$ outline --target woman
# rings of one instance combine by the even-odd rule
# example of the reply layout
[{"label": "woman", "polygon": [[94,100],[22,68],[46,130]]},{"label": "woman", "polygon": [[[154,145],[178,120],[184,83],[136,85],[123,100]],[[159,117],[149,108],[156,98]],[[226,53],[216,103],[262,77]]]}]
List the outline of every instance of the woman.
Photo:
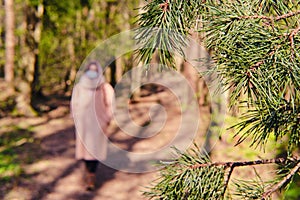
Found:
[{"label": "woman", "polygon": [[101,66],[98,62],[90,62],[87,66],[84,73],[80,78],[78,83],[75,86],[73,90],[72,101],[72,111],[75,123],[76,131],[76,159],[84,161],[86,170],[87,186],[87,190],[93,190],[95,185],[95,174],[97,167],[99,161],[106,159],[107,149],[107,143],[106,132],[112,117],[113,109],[114,91],[110,84],[106,83]]}]

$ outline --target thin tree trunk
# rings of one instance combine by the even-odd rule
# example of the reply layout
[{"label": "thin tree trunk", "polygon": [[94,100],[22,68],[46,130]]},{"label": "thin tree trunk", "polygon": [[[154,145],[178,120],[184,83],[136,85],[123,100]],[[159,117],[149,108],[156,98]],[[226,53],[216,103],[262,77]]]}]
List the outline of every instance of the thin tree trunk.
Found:
[{"label": "thin tree trunk", "polygon": [[116,58],[116,82],[118,82],[122,79],[123,71],[124,61],[122,57],[118,58]]},{"label": "thin tree trunk", "polygon": [[14,88],[13,84],[14,78],[14,65],[15,49],[14,51],[15,45],[15,37],[14,33],[15,27],[14,3],[14,1],[12,0],[5,0],[5,80],[8,84],[9,90],[9,92],[14,92]]},{"label": "thin tree trunk", "polygon": [[116,79],[116,58],[114,57],[112,58],[113,62],[109,65],[110,70],[109,70],[110,72],[110,76],[109,74],[110,78],[109,76],[110,83],[114,88],[117,82]]},{"label": "thin tree trunk", "polygon": [[[142,72],[140,68],[143,64],[141,61],[140,63],[134,54],[132,57],[132,68],[137,67],[137,69],[133,69],[133,72],[131,74],[132,80],[134,80],[135,81],[131,83],[131,91],[133,91],[133,94],[131,95],[131,99],[134,100],[140,97],[141,93],[141,87],[140,89],[141,84]],[[145,5],[145,2],[143,1],[139,1],[139,8],[141,8]],[[138,12],[139,14],[143,12],[142,11],[141,9]]]},{"label": "thin tree trunk", "polygon": [[42,19],[41,19],[44,13],[44,5],[41,3],[40,3],[35,11],[36,22],[35,23],[35,28],[33,32],[33,36],[35,43],[34,56],[35,54],[34,72],[32,86],[31,85],[32,91],[32,95],[34,96],[38,96],[36,95],[42,96],[40,81],[39,76],[40,78],[39,65],[39,44],[41,39],[42,29],[43,24],[42,23]]},{"label": "thin tree trunk", "polygon": [[70,65],[67,72],[65,79],[65,86],[64,90],[68,95],[70,87],[72,83],[74,83],[76,76],[76,61],[75,48],[74,41],[73,37],[70,37],[70,35],[67,39],[67,45],[68,53],[70,57]]},{"label": "thin tree trunk", "polygon": [[141,87],[140,89],[141,84],[142,72],[140,66],[141,68],[142,64],[141,62],[137,62],[137,60],[133,55],[133,60],[132,62],[134,67],[132,68],[131,75],[131,81],[132,79],[131,86],[131,92],[132,90],[131,98],[133,101],[140,97]]},{"label": "thin tree trunk", "polygon": [[[205,102],[207,102],[208,91],[204,80],[200,78],[200,74],[199,73],[190,63],[186,62],[184,62],[182,66],[182,73],[185,77],[189,83],[193,90],[195,92],[200,106],[207,105]],[[186,54],[190,56],[192,58],[200,58],[203,50],[201,48],[197,48],[200,46],[198,44],[194,44],[193,40],[188,46],[188,48]],[[196,33],[192,33],[192,37],[193,37],[195,41],[199,42],[199,39],[197,34]]]}]

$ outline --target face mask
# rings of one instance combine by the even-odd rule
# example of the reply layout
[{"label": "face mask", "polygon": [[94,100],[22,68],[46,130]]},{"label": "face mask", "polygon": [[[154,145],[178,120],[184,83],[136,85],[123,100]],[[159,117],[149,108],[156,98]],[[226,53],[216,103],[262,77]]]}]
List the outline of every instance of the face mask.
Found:
[{"label": "face mask", "polygon": [[94,79],[98,77],[98,72],[92,70],[88,70],[86,73],[86,74],[90,79]]}]

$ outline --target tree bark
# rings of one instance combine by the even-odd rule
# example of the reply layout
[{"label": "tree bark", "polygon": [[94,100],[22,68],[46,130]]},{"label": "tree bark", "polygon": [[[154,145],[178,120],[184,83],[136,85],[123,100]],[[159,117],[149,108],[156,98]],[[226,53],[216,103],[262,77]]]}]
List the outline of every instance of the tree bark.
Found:
[{"label": "tree bark", "polygon": [[[198,100],[199,106],[205,106],[209,105],[208,95],[209,95],[208,89],[205,83],[205,80],[200,78],[200,74],[199,73],[190,63],[186,62],[185,61],[182,65],[182,73],[185,77],[196,94]],[[198,45],[193,42],[191,42],[188,46],[188,48],[186,54],[190,56],[192,57],[190,58],[200,58],[203,50],[198,48]],[[192,33],[192,38],[196,41],[200,43],[198,35],[196,33]]]},{"label": "tree bark", "polygon": [[76,76],[76,63],[75,46],[73,37],[69,36],[67,38],[67,47],[68,53],[70,57],[70,62],[67,71],[65,79],[64,92],[65,90],[66,94],[69,94],[70,87],[72,83],[74,83]]},{"label": "tree bark", "polygon": [[14,82],[14,70],[15,44],[15,37],[14,33],[15,27],[14,3],[14,1],[12,0],[5,0],[5,80],[8,84],[9,90],[9,92],[13,93],[14,91],[13,80]]},{"label": "tree bark", "polygon": [[22,26],[24,33],[21,37],[21,48],[21,52],[22,58],[20,59],[19,72],[19,79],[17,86],[19,92],[16,100],[17,106],[16,104],[17,113],[18,115],[33,116],[37,114],[31,105],[33,96],[31,95],[35,93],[35,90],[38,86],[38,71],[38,48],[41,36],[42,27],[42,23],[41,19],[43,15],[44,8],[41,2],[37,7],[26,5],[24,7],[24,17]]},{"label": "tree bark", "polygon": [[39,44],[41,39],[43,23],[42,22],[42,17],[44,13],[44,6],[41,2],[37,7],[38,8],[34,11],[35,19],[35,27],[32,34],[33,34],[34,42],[35,40],[34,50],[33,50],[35,58],[34,69],[33,80],[31,88],[32,88],[32,95],[35,96],[42,96],[42,94],[40,82],[39,60]]},{"label": "tree bark", "polygon": [[122,57],[118,57],[120,58],[116,58],[116,82],[118,82],[122,79],[123,71],[124,61]]}]

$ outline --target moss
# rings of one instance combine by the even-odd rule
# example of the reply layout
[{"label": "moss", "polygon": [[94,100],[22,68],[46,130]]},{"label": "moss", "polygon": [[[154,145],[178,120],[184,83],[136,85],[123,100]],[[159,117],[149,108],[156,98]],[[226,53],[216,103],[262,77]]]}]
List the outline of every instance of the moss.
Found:
[{"label": "moss", "polygon": [[21,154],[26,154],[25,158],[26,157],[31,157],[24,151],[25,147],[25,143],[29,143],[34,141],[33,136],[32,128],[24,129],[17,126],[12,126],[8,127],[5,127],[8,131],[1,134],[0,141],[0,185],[11,181],[15,178],[20,176],[22,172],[22,164],[29,159],[24,159],[24,155]]}]

